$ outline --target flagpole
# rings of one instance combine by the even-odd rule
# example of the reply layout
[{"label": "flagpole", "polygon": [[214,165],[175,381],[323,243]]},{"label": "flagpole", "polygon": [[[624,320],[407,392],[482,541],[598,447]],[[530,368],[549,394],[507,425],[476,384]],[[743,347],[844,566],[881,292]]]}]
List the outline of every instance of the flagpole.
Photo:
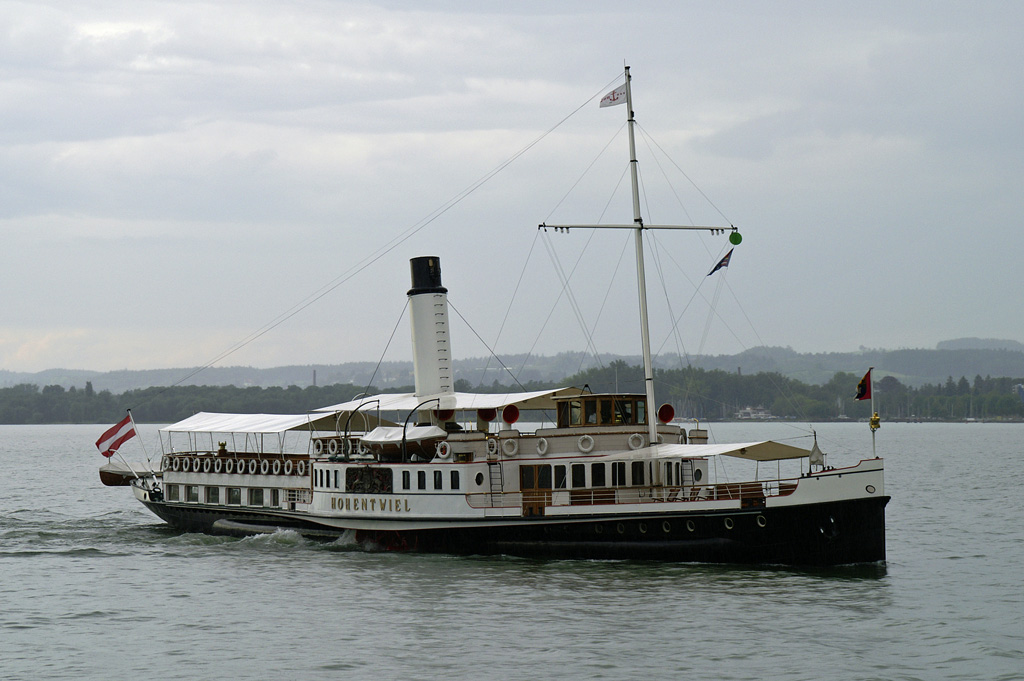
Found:
[{"label": "flagpole", "polygon": [[875,407],[875,391],[873,381],[873,366],[868,369],[868,375],[871,399],[871,411],[872,415],[869,420],[869,424],[872,436],[872,453],[874,458],[877,458],[876,445],[876,432],[880,425],[880,419]]}]

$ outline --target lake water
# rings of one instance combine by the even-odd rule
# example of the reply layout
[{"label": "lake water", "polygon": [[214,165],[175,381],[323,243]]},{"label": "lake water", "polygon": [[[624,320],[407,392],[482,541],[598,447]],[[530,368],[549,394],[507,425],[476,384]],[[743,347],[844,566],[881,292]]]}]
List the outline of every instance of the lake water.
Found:
[{"label": "lake water", "polygon": [[[877,452],[887,460],[887,564],[816,571],[684,564],[530,560],[363,552],[342,542],[317,544],[287,532],[242,540],[173,532],[136,502],[127,488],[103,488],[95,470],[103,461],[92,445],[104,426],[1,426],[0,444],[0,679],[531,679],[1024,679],[1024,531],[1019,490],[1024,474],[1024,426],[996,424],[882,424]],[[871,455],[867,424],[826,424],[818,427],[819,443],[837,466]],[[720,441],[791,437],[802,432],[788,424],[713,424],[711,433]],[[158,450],[155,427],[142,425],[143,440],[151,453]],[[126,444],[125,453],[138,453],[137,441]]]}]

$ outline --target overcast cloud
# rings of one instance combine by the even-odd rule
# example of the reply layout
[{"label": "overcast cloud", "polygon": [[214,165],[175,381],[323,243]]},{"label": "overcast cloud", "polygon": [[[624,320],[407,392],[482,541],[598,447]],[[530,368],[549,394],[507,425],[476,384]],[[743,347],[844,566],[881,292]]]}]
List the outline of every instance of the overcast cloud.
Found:
[{"label": "overcast cloud", "polygon": [[[1011,2],[723,2],[171,2],[0,2],[0,274],[5,302],[0,320],[0,369],[32,371],[48,368],[137,369],[204,365],[335,282],[341,285],[218,363],[261,366],[377,360],[402,314],[410,256],[439,254],[454,307],[454,356],[486,355],[477,333],[500,353],[581,350],[587,345],[566,299],[553,308],[560,287],[548,249],[567,271],[585,249],[571,286],[601,353],[636,353],[635,287],[627,233],[538,234],[537,223],[630,221],[623,108],[599,109],[595,99],[514,162],[366,269],[346,279],[352,268],[415,227],[583,104],[619,83],[624,62],[632,67],[646,221],[653,223],[735,224],[744,236],[728,271],[703,277],[729,246],[723,237],[658,233],[648,261],[654,346],[662,350],[727,354],[764,343],[808,352],[932,346],[940,340],[968,336],[1024,340],[1021,288],[1024,100],[1020,85],[1024,8]],[[410,358],[407,326],[402,324],[387,358]],[[682,323],[672,335],[665,295]],[[710,206],[672,164],[676,163],[714,204]],[[527,276],[502,326],[523,267]],[[717,297],[717,315],[709,318],[707,302]]]}]

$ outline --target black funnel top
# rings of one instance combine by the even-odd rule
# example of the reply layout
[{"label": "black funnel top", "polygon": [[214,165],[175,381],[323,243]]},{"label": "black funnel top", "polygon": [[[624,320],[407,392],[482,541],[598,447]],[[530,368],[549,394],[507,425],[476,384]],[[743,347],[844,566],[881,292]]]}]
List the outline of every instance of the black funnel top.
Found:
[{"label": "black funnel top", "polygon": [[422,256],[411,259],[410,263],[411,267],[412,287],[408,292],[408,296],[427,293],[447,293],[447,289],[441,285],[441,273],[439,256]]}]

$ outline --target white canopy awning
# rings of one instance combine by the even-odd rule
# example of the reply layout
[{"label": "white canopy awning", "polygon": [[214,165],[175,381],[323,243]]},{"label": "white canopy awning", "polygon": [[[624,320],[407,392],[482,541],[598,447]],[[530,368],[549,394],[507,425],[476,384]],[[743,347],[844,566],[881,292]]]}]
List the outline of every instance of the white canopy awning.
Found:
[{"label": "white canopy awning", "polygon": [[[380,426],[360,438],[361,442],[369,445],[400,444],[403,440],[403,427]],[[413,442],[432,439],[444,438],[447,434],[445,430],[436,426],[410,426],[404,429],[404,439],[408,442]]]},{"label": "white canopy awning", "polygon": [[293,415],[277,414],[239,414],[200,412],[188,418],[159,430],[169,433],[190,432],[217,433],[251,433],[260,434],[281,433],[294,430],[335,430],[335,418],[333,414],[322,414],[318,413]]},{"label": "white canopy awning", "polygon": [[316,412],[346,412],[353,411],[361,407],[361,411],[410,411],[416,409],[420,404],[437,397],[439,402],[428,403],[424,409],[452,409],[458,411],[486,409],[499,409],[512,404],[524,410],[539,409],[553,409],[555,405],[554,398],[581,394],[581,390],[577,388],[560,388],[551,390],[511,393],[466,393],[458,392],[429,396],[417,396],[413,393],[400,393],[375,395],[317,409]]},{"label": "white canopy awning", "polygon": [[772,461],[807,457],[811,451],[773,441],[760,441],[758,442],[718,444],[661,444],[610,455],[606,458],[628,460],[632,459],[665,458],[679,457],[688,458],[700,458],[716,456],[730,456],[755,461]]}]

